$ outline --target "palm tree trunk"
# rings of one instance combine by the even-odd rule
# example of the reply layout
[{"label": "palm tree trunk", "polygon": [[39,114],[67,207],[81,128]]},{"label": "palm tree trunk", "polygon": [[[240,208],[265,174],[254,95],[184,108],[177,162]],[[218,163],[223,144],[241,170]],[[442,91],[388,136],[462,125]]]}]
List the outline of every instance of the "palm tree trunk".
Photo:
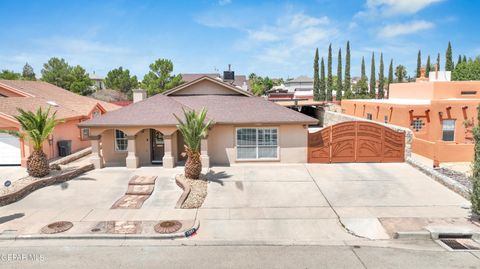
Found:
[{"label": "palm tree trunk", "polygon": [[186,149],[187,156],[187,160],[185,166],[185,176],[186,178],[195,179],[199,179],[200,174],[202,169],[201,159],[200,158],[200,154],[197,152],[193,152],[189,149]]},{"label": "palm tree trunk", "polygon": [[50,171],[47,157],[45,153],[41,150],[34,150],[32,154],[28,157],[27,162],[27,171],[30,176],[37,177],[42,177],[48,175]]}]

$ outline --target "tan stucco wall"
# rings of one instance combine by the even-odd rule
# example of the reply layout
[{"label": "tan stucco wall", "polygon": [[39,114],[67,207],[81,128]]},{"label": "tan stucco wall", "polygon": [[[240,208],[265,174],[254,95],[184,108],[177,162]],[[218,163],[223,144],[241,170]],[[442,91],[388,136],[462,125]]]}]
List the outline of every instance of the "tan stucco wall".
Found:
[{"label": "tan stucco wall", "polygon": [[226,125],[215,125],[209,133],[208,142],[208,152],[210,159],[211,165],[224,165],[249,162],[267,162],[263,160],[253,161],[237,161],[236,157],[235,136],[236,128],[245,127],[276,127],[280,130],[278,136],[279,142],[279,161],[268,161],[271,162],[294,163],[307,163],[307,148],[308,130],[302,125],[258,126],[238,125],[240,126]]},{"label": "tan stucco wall", "polygon": [[114,131],[115,130],[111,129],[102,133],[101,142],[102,150],[102,154],[106,166],[124,166],[126,165],[126,161],[125,159],[127,155],[127,151],[123,152],[115,151],[114,140]]},{"label": "tan stucco wall", "polygon": [[200,82],[192,85],[178,91],[171,94],[169,94],[173,96],[176,95],[181,95],[200,94],[198,93],[205,94],[235,94],[235,92],[230,89],[226,88],[225,87],[209,81],[202,81]]}]

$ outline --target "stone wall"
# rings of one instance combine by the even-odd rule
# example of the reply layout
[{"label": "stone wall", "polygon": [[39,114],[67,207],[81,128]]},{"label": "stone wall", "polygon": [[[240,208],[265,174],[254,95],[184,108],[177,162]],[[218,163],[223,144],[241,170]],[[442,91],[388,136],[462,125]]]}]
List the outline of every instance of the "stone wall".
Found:
[{"label": "stone wall", "polygon": [[[357,117],[344,114],[331,111],[324,111],[323,116],[323,127],[330,126],[339,123],[349,121],[369,121],[369,120]],[[381,123],[377,122],[373,122],[382,125],[398,132],[405,132],[405,159],[407,160],[411,158],[412,143],[413,137],[413,133],[410,129],[394,125]]]}]

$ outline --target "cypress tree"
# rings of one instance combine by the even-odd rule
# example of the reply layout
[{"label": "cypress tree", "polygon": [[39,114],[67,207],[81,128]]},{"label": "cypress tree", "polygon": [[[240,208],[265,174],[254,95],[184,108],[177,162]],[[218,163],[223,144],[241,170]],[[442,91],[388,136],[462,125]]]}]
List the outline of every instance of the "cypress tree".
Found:
[{"label": "cypress tree", "polygon": [[437,70],[440,70],[440,53],[438,53],[437,56]]},{"label": "cypress tree", "polygon": [[418,51],[417,60],[417,65],[416,76],[418,79],[421,75],[421,50]]},{"label": "cypress tree", "polygon": [[319,68],[319,62],[318,47],[315,52],[314,63],[314,80],[313,85],[314,101],[319,101],[320,99],[320,87]]},{"label": "cypress tree", "polygon": [[446,56],[445,71],[453,71],[454,67],[454,65],[452,57],[452,49],[451,44],[449,41],[448,46],[446,52]]},{"label": "cypress tree", "polygon": [[337,74],[336,96],[336,100],[341,102],[342,98],[342,92],[343,88],[342,83],[342,59],[341,48],[339,48],[338,55]]},{"label": "cypress tree", "polygon": [[375,61],[374,52],[372,52],[371,65],[370,85],[370,97],[374,99],[376,98],[376,82],[375,65]]},{"label": "cypress tree", "polygon": [[426,71],[426,76],[428,79],[429,75],[430,70],[431,72],[430,59],[430,55],[428,55],[427,60],[425,71]]},{"label": "cypress tree", "polygon": [[320,101],[325,101],[326,99],[326,93],[325,74],[325,68],[323,56],[321,60],[320,74],[320,78],[319,93],[319,97]]},{"label": "cypress tree", "polygon": [[457,64],[456,64],[458,67],[458,64],[462,63],[462,57],[460,54],[458,57]]},{"label": "cypress tree", "polygon": [[327,101],[331,101],[333,100],[332,95],[333,84],[332,65],[332,52],[331,45],[330,43],[328,51],[327,68]]},{"label": "cypress tree", "polygon": [[359,82],[357,83],[359,87],[359,93],[361,98],[367,98],[369,95],[368,87],[368,83],[367,81],[368,79],[366,75],[366,71],[364,57],[362,57],[361,68],[361,78]]},{"label": "cypress tree", "polygon": [[380,58],[379,75],[378,95],[378,99],[383,99],[384,97],[384,79],[385,81],[384,74],[384,66],[383,57],[383,53],[381,53]]},{"label": "cypress tree", "polygon": [[467,59],[465,55],[463,57],[463,62],[465,62],[466,64],[467,60]]},{"label": "cypress tree", "polygon": [[393,83],[393,60],[392,58],[389,66],[388,78],[387,93],[387,98],[389,98],[389,88],[391,83]]},{"label": "cypress tree", "polygon": [[480,104],[477,108],[477,126],[473,129],[473,134],[475,142],[474,151],[474,155],[472,177],[472,189],[471,196],[472,211],[478,215],[480,215]]},{"label": "cypress tree", "polygon": [[347,41],[346,50],[346,58],[345,63],[346,61],[345,68],[345,78],[343,86],[344,86],[345,98],[347,98],[347,99],[352,97],[351,86],[350,66],[350,46],[349,41]]}]

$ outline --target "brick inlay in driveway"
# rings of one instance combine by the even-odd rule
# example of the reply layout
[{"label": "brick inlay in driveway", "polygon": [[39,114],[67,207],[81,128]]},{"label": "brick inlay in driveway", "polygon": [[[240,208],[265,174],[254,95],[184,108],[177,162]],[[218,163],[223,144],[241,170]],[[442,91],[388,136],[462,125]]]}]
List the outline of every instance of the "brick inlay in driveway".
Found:
[{"label": "brick inlay in driveway", "polygon": [[135,176],[130,179],[128,187],[126,194],[114,203],[111,208],[114,209],[118,208],[131,209],[137,209],[141,208],[143,204],[150,196],[153,192],[155,185],[156,176]]}]

